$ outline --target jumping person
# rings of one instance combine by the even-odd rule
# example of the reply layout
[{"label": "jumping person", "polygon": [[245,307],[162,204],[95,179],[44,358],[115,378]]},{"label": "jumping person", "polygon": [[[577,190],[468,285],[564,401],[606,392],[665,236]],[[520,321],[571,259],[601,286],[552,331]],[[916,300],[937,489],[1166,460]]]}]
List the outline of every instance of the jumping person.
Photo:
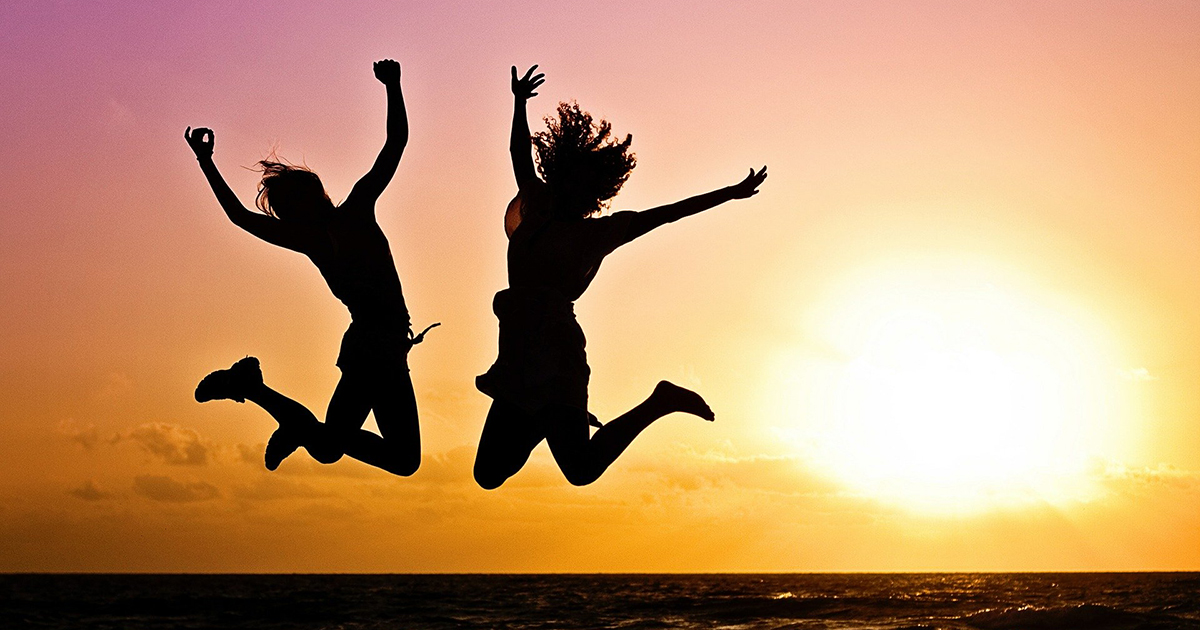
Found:
[{"label": "jumping person", "polygon": [[[262,213],[247,210],[228,186],[212,160],[214,133],[208,128],[187,129],[184,134],[223,210],[234,224],[266,242],[304,254],[315,264],[333,293],[350,311],[352,322],[343,336],[337,364],[343,374],[332,396],[323,424],[303,405],[264,385],[259,360],[250,356],[228,368],[208,374],[198,385],[194,394],[199,403],[217,399],[255,402],[280,424],[267,443],[265,466],[274,471],[282,460],[302,445],[318,462],[331,463],[346,455],[400,476],[409,476],[417,470],[421,457],[417,407],[407,364],[407,352],[425,336],[414,335],[389,244],[375,217],[375,203],[395,173],[410,133],[401,88],[401,67],[390,58],[373,64],[375,77],[387,87],[387,140],[369,172],[360,179],[342,204],[334,205],[316,174],[305,168],[268,160],[259,162],[263,175],[255,203]],[[373,410],[380,434],[362,429],[368,413]]]},{"label": "jumping person", "polygon": [[[766,168],[751,173],[738,184],[641,212],[624,211],[597,218],[593,217],[616,195],[636,164],[629,135],[622,142],[611,137],[611,125],[602,119],[598,124],[574,103],[559,103],[557,120],[548,119],[548,129],[530,137],[525,105],[545,79],[543,74],[534,75],[536,64],[519,79],[515,66],[511,70],[511,86],[515,101],[509,150],[519,191],[506,210],[508,288],[496,294],[492,307],[499,321],[499,351],[495,364],[475,381],[478,389],[493,399],[482,433],[474,467],[474,479],[485,489],[497,488],[524,466],[532,450],[544,439],[569,483],[582,486],[595,481],[646,427],[671,412],[684,412],[712,421],[714,414],[699,394],[662,380],[644,402],[603,426],[587,411],[589,373],[583,332],[576,320],[572,305],[588,287],[605,255],[658,227],[731,200],[752,197],[766,177]],[[538,154],[537,175],[530,151],[531,141]],[[592,436],[588,425],[601,426]]]}]

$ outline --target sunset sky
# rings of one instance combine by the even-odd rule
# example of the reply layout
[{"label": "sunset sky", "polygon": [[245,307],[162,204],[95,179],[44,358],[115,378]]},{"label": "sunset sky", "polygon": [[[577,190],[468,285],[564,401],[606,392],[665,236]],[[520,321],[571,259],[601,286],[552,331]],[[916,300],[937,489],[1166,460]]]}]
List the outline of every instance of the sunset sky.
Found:
[{"label": "sunset sky", "polygon": [[[287,572],[1117,570],[1200,570],[1200,2],[614,2],[346,2],[8,2],[0,6],[0,402],[0,571],[224,571]],[[470,474],[488,400],[472,383],[495,359],[497,327],[490,298],[505,286],[503,210],[515,191],[506,149],[512,108],[508,67],[538,64],[548,79],[529,107],[532,125],[570,98],[633,138],[638,165],[612,209],[647,208],[737,182],[751,166],[770,165],[761,193],[652,233],[612,255],[576,309],[588,337],[592,412],[607,421],[641,401],[661,378],[700,390],[718,415],[714,424],[677,414],[651,426],[595,485],[570,487],[542,445],[527,467],[497,491],[480,490]],[[322,415],[339,374],[334,362],[349,316],[305,257],[257,241],[225,219],[181,135],[187,125],[215,129],[217,165],[248,206],[258,178],[246,168],[272,151],[319,172],[336,202],[369,167],[384,139],[385,94],[370,65],[385,56],[400,61],[412,135],[397,175],[378,204],[416,327],[443,322],[409,358],[422,418],[423,466],[412,478],[398,478],[349,460],[322,467],[301,452],[268,474],[261,455],[274,421],[255,406],[192,400],[199,378],[248,354],[261,358],[267,382]]]}]

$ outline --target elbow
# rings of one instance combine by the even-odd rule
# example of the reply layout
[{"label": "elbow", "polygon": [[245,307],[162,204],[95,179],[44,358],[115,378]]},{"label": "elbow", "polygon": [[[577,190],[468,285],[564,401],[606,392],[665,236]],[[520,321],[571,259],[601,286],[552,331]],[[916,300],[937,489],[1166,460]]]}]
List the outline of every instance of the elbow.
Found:
[{"label": "elbow", "polygon": [[402,152],[408,144],[409,134],[406,132],[389,133],[384,146],[382,152],[386,154],[398,154]]},{"label": "elbow", "polygon": [[224,209],[227,216],[232,223],[238,227],[246,229],[249,222],[248,220],[254,213],[243,207],[233,208],[226,207]]}]

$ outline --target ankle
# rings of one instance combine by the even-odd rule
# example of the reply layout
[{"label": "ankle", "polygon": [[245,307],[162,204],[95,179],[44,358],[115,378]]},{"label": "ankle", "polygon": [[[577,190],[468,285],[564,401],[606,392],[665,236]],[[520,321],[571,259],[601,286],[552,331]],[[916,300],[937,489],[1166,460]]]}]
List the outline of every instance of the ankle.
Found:
[{"label": "ankle", "polygon": [[263,383],[261,382],[245,383],[243,392],[245,399],[260,404],[263,399],[264,395],[272,391]]}]

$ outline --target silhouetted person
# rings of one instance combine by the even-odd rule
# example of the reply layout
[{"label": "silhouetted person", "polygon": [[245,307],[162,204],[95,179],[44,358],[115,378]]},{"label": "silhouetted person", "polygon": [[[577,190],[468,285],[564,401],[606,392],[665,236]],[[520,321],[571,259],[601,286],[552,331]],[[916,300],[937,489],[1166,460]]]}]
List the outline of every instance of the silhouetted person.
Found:
[{"label": "silhouetted person", "polygon": [[[375,203],[395,173],[410,133],[400,83],[401,65],[390,59],[374,63],[374,75],[387,87],[387,139],[370,171],[356,183],[346,200],[335,207],[316,174],[307,169],[272,161],[259,161],[263,174],[255,204],[263,213],[249,211],[226,184],[212,160],[214,132],[202,127],[184,134],[220,204],[233,223],[264,241],[305,254],[317,267],[335,296],[348,307],[353,319],[342,340],[337,364],[343,373],[329,403],[325,423],[321,423],[306,407],[264,385],[258,360],[251,356],[237,362],[229,369],[211,373],[200,382],[194,395],[200,403],[215,399],[250,400],[264,409],[280,424],[265,448],[266,467],[273,470],[301,445],[321,463],[337,462],[344,454],[397,475],[409,476],[418,469],[421,457],[417,407],[407,364],[407,353],[425,334],[414,336],[395,265],[386,238],[375,219]],[[381,435],[361,429],[366,418],[373,410]]]},{"label": "silhouetted person", "polygon": [[[619,190],[635,165],[630,136],[619,142],[610,137],[612,127],[602,119],[598,124],[575,104],[559,103],[557,120],[548,120],[548,129],[530,138],[525,105],[545,79],[532,68],[520,79],[514,66],[511,85],[515,99],[510,151],[519,191],[505,213],[505,227],[509,240],[507,256],[509,288],[497,293],[492,306],[499,321],[499,353],[494,365],[476,380],[478,389],[493,399],[479,444],[474,470],[475,481],[488,490],[499,486],[523,467],[534,448],[545,438],[555,460],[570,483],[581,486],[595,481],[646,427],[663,416],[679,410],[711,421],[715,416],[699,394],[662,380],[644,402],[603,426],[587,411],[589,373],[584,335],[574,316],[573,303],[589,285],[605,255],[658,227],[734,199],[750,198],[766,177],[766,169],[751,172],[741,183],[664,206],[640,212],[625,211],[593,218]],[[538,178],[530,151],[531,140],[538,153]],[[601,427],[589,438],[589,424]]]}]

